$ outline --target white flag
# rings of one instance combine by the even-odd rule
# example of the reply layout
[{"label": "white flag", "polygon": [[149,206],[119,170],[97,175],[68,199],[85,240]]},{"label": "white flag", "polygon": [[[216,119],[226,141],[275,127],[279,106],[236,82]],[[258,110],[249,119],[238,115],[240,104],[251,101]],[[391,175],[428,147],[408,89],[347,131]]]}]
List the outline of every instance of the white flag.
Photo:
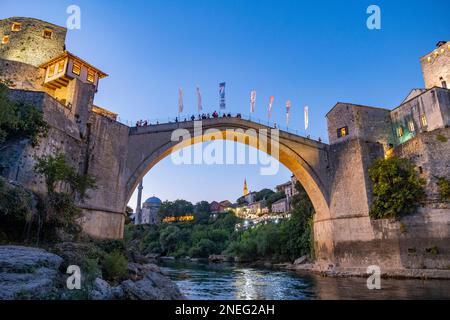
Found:
[{"label": "white flag", "polygon": [[291,105],[291,101],[289,100],[287,100],[286,103],[286,123],[287,127],[289,123],[289,118]]},{"label": "white flag", "polygon": [[274,99],[274,96],[270,96],[269,102],[268,115],[269,120],[271,117],[271,112]]},{"label": "white flag", "polygon": [[182,113],[183,111],[183,92],[182,88],[179,88],[178,106],[178,113]]},{"label": "white flag", "polygon": [[253,113],[254,111],[256,99],[256,91],[254,90],[252,90],[250,96],[250,112]]},{"label": "white flag", "polygon": [[199,87],[196,88],[197,94],[197,98],[198,108],[198,112],[202,111],[202,99],[200,89]]},{"label": "white flag", "polygon": [[309,122],[308,115],[308,108],[307,104],[304,108],[304,118],[305,130],[307,130]]}]

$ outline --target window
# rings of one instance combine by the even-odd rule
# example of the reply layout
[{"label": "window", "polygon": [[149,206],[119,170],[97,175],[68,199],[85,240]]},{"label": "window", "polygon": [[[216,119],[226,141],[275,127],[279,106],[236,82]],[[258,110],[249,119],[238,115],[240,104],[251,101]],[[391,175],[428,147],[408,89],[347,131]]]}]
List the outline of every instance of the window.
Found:
[{"label": "window", "polygon": [[414,132],[415,130],[414,123],[411,119],[408,123],[408,128],[410,132]]},{"label": "window", "polygon": [[427,120],[425,114],[422,114],[420,118],[421,119],[421,123],[423,127],[427,126]]},{"label": "window", "polygon": [[447,84],[445,80],[441,77],[440,76],[440,80],[441,82],[442,88],[447,88]]},{"label": "window", "polygon": [[55,66],[54,64],[50,66],[48,70],[48,77],[52,77],[54,75],[55,71]]},{"label": "window", "polygon": [[87,79],[87,81],[93,83],[95,78],[94,72],[92,70],[88,70]]},{"label": "window", "polygon": [[403,127],[401,126],[400,125],[397,129],[397,135],[398,137],[402,137],[404,133],[403,131]]},{"label": "window", "polygon": [[52,37],[53,31],[50,29],[45,29],[43,35],[44,38],[47,39],[51,39]]},{"label": "window", "polygon": [[63,60],[59,62],[58,65],[58,73],[60,73],[64,70],[65,62],[64,60]]},{"label": "window", "polygon": [[337,137],[340,138],[348,135],[348,127],[346,126],[344,127],[340,127],[342,128],[337,129]]},{"label": "window", "polygon": [[76,75],[80,75],[81,71],[81,66],[78,64],[74,63],[72,69],[72,73]]},{"label": "window", "polygon": [[14,22],[12,25],[11,30],[15,32],[17,32],[21,30],[21,28],[22,24],[20,23]]},{"label": "window", "polygon": [[7,44],[9,41],[9,36],[5,36],[2,38],[2,42],[0,43],[4,44]]}]

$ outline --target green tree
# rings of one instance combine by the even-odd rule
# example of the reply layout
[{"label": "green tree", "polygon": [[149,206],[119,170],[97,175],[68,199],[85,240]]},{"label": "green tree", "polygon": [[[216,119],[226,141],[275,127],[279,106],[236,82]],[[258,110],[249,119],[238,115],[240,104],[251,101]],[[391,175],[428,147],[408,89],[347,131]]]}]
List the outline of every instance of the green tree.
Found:
[{"label": "green tree", "polygon": [[370,214],[372,219],[394,218],[413,213],[423,200],[425,195],[423,187],[425,183],[424,179],[419,178],[414,166],[408,159],[403,159],[395,156],[387,159],[376,159],[369,168],[369,175],[373,184],[373,196]]},{"label": "green tree", "polygon": [[256,201],[258,201],[269,198],[269,196],[273,195],[275,192],[273,190],[265,188],[256,193],[255,200]]},{"label": "green tree", "polygon": [[43,156],[36,159],[37,161],[34,168],[35,172],[44,176],[46,183],[48,195],[54,195],[58,183],[67,183],[71,188],[71,190],[79,195],[80,199],[84,199],[86,196],[87,189],[95,188],[95,181],[91,176],[78,174],[67,162],[66,157],[63,153],[59,153],[54,156],[52,155]]},{"label": "green tree", "polygon": [[159,239],[161,246],[162,250],[167,254],[169,254],[175,250],[179,242],[180,238],[180,233],[179,235],[180,230],[178,227],[174,226],[168,226],[167,228],[163,229],[160,233],[160,239]]},{"label": "green tree", "polygon": [[[87,175],[79,175],[67,162],[64,154],[59,153],[54,156],[50,155],[44,156],[36,159],[35,172],[44,176],[47,188],[47,195],[41,197],[42,204],[38,214],[33,217],[37,224],[37,241],[44,227],[48,231],[44,234],[49,234],[61,229],[72,234],[78,234],[81,230],[76,221],[82,212],[75,204],[74,198],[77,193],[81,201],[85,198],[87,189],[95,187],[94,179]],[[64,192],[56,192],[58,183],[67,184],[71,189],[70,193]],[[33,219],[28,222],[27,229],[31,230]]]},{"label": "green tree", "polygon": [[266,198],[266,203],[269,208],[271,208],[271,205],[275,202],[286,197],[285,193],[282,191],[278,192],[275,192],[268,196],[267,200]]}]

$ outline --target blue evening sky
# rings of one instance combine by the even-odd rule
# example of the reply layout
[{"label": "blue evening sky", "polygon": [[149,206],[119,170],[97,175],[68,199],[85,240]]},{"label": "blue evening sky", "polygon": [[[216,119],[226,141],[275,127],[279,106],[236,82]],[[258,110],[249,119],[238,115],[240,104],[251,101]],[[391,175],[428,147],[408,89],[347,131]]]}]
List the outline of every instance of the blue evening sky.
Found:
[{"label": "blue evening sky", "polygon": [[[186,114],[196,112],[195,86],[201,86],[205,113],[218,109],[218,82],[226,81],[227,111],[247,114],[249,110],[249,96],[252,89],[257,91],[255,118],[267,119],[267,105],[270,94],[275,96],[273,120],[284,125],[286,99],[292,100],[291,127],[303,133],[303,107],[306,103],[310,109],[310,135],[327,139],[325,113],[338,101],[392,108],[399,104],[411,88],[424,87],[418,58],[433,49],[437,41],[450,39],[449,0],[393,1],[360,0],[342,1],[193,0],[123,1],[71,1],[0,0],[0,18],[15,16],[34,17],[64,26],[67,18],[66,9],[71,4],[79,5],[82,14],[80,30],[68,30],[67,49],[111,75],[101,81],[95,103],[118,113],[122,119],[130,120],[159,118],[160,122],[177,114],[178,87],[184,88]],[[283,166],[276,176],[261,176],[257,165],[210,166],[196,165],[174,166],[168,157],[154,167],[144,179],[144,197],[155,195],[164,200],[182,198],[189,201],[235,199],[241,195],[243,181],[246,176],[250,190],[272,187],[289,179],[290,173]],[[366,8],[373,3],[379,5],[382,12],[382,29],[372,31],[366,28]],[[130,205],[135,206],[134,196]]]}]

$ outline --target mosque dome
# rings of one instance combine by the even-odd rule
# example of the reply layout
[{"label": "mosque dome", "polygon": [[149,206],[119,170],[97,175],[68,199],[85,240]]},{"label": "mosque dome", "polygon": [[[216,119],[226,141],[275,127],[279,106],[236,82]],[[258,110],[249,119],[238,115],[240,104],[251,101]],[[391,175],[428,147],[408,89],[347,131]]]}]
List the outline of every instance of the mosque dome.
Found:
[{"label": "mosque dome", "polygon": [[144,203],[149,204],[160,204],[163,202],[158,198],[153,196],[153,197],[148,198]]}]

